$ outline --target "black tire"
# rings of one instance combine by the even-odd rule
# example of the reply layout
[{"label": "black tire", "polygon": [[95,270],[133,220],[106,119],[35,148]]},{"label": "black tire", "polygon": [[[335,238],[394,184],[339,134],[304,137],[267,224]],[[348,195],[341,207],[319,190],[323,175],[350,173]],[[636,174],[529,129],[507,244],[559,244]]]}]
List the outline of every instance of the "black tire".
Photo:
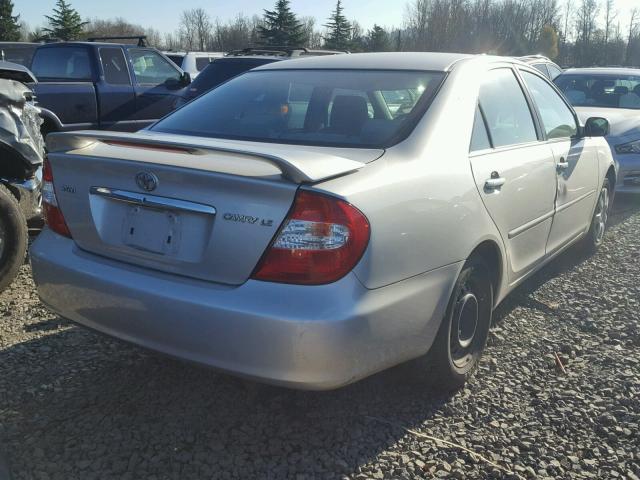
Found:
[{"label": "black tire", "polygon": [[595,253],[603,242],[613,197],[611,189],[611,185],[608,178],[605,178],[601,189],[598,193],[598,198],[588,233],[584,239],[582,245],[584,250],[588,253]]},{"label": "black tire", "polygon": [[491,324],[493,307],[493,289],[489,267],[480,257],[469,259],[464,266],[455,284],[445,315],[432,346],[426,357],[433,376],[432,385],[439,390],[449,391],[458,389],[467,381],[477,367],[485,345]]},{"label": "black tire", "polygon": [[28,231],[27,222],[16,198],[5,186],[0,184],[0,293],[11,284],[24,261],[28,243]]}]

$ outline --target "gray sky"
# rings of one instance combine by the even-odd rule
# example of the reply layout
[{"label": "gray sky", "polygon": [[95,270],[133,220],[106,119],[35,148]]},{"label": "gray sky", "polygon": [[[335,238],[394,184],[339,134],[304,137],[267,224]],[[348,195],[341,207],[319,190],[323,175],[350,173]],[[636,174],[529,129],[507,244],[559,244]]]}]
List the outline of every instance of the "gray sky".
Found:
[{"label": "gray sky", "polygon": [[[105,18],[122,17],[132,23],[154,28],[163,32],[173,31],[178,27],[180,12],[185,9],[203,7],[214,18],[218,18],[223,21],[235,17],[239,12],[247,15],[262,14],[264,8],[273,8],[276,0],[183,0],[179,1],[155,0],[69,0],[73,7],[77,9],[83,18]],[[356,20],[365,28],[369,28],[375,23],[385,26],[401,26],[404,17],[406,0],[343,0],[346,16],[351,20]],[[45,25],[44,14],[50,14],[55,4],[55,0],[14,0],[14,12],[21,15],[21,20],[25,21],[32,27]],[[320,27],[335,7],[335,0],[291,0],[292,8],[299,16],[315,16]],[[629,12],[633,6],[640,7],[640,0],[616,0],[615,5],[618,10],[623,34],[628,30]],[[577,8],[578,0],[572,0],[573,8]],[[560,0],[562,6],[567,0]]]}]

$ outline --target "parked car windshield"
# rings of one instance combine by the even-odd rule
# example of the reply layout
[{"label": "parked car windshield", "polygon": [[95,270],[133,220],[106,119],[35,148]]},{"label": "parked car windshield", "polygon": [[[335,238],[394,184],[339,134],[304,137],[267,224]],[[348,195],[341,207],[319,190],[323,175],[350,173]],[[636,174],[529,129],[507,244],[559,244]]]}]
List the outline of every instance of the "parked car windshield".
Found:
[{"label": "parked car windshield", "polygon": [[200,136],[265,142],[370,148],[384,148],[396,142],[410,131],[426,109],[430,100],[444,77],[442,72],[352,70],[309,70],[261,70],[248,72],[207,93],[160,121],[151,128],[155,131]]},{"label": "parked car windshield", "polygon": [[640,75],[600,75],[584,73],[586,74],[565,74],[558,77],[555,82],[574,106],[583,106],[617,108],[640,109]]},{"label": "parked car windshield", "polygon": [[263,59],[257,60],[253,59],[251,60],[218,60],[211,63],[201,72],[191,84],[188,89],[187,98],[193,98],[221,84],[234,77],[251,69],[264,64],[273,62],[275,60],[267,59]]}]

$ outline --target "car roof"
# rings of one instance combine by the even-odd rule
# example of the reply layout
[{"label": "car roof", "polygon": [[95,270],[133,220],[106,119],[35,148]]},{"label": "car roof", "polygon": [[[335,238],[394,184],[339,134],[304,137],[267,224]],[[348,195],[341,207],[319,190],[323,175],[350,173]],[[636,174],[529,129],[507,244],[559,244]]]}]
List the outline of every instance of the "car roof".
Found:
[{"label": "car roof", "polygon": [[135,43],[122,43],[108,42],[104,42],[76,41],[64,41],[62,42],[53,42],[44,44],[40,44],[38,47],[39,49],[48,48],[53,48],[57,46],[86,46],[103,47],[105,46],[110,47],[137,48],[145,48],[154,50],[158,50],[153,47],[145,46],[140,46]]},{"label": "car roof", "polygon": [[502,62],[526,65],[513,57],[505,57],[486,55],[478,55],[454,53],[430,52],[379,52],[377,53],[361,53],[345,55],[315,56],[290,58],[286,63],[273,63],[255,68],[258,70],[283,69],[355,69],[388,70],[437,71],[449,71],[456,63],[469,61],[492,62]]},{"label": "car roof", "polygon": [[226,56],[217,58],[211,63],[228,62],[238,62],[248,60],[259,60],[272,62],[277,61],[289,60],[290,57],[277,56],[265,55],[236,55],[232,56]]},{"label": "car roof", "polygon": [[39,43],[33,42],[16,42],[4,41],[0,41],[0,46],[5,47],[3,46],[22,47],[20,46],[28,47],[32,47],[40,45]]},{"label": "car roof", "polygon": [[601,75],[640,75],[640,68],[620,67],[591,67],[587,68],[576,68],[566,69],[562,75],[580,74]]}]

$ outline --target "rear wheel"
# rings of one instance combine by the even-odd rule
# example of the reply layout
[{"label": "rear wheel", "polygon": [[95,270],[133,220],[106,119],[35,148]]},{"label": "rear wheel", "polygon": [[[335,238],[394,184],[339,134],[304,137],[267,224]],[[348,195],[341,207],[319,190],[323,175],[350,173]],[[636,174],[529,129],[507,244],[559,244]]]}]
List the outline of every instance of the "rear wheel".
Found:
[{"label": "rear wheel", "polygon": [[0,292],[10,285],[24,261],[28,240],[28,232],[27,223],[16,198],[13,195],[4,185],[0,185]]},{"label": "rear wheel", "polygon": [[601,187],[589,230],[584,242],[584,247],[589,251],[593,252],[597,250],[603,242],[608,220],[611,203],[611,189],[609,179],[607,178]]},{"label": "rear wheel", "polygon": [[489,267],[481,258],[471,258],[465,264],[455,284],[446,313],[427,358],[433,370],[435,387],[446,390],[457,389],[465,383],[477,366],[485,346],[491,322],[493,305],[493,290]]}]

